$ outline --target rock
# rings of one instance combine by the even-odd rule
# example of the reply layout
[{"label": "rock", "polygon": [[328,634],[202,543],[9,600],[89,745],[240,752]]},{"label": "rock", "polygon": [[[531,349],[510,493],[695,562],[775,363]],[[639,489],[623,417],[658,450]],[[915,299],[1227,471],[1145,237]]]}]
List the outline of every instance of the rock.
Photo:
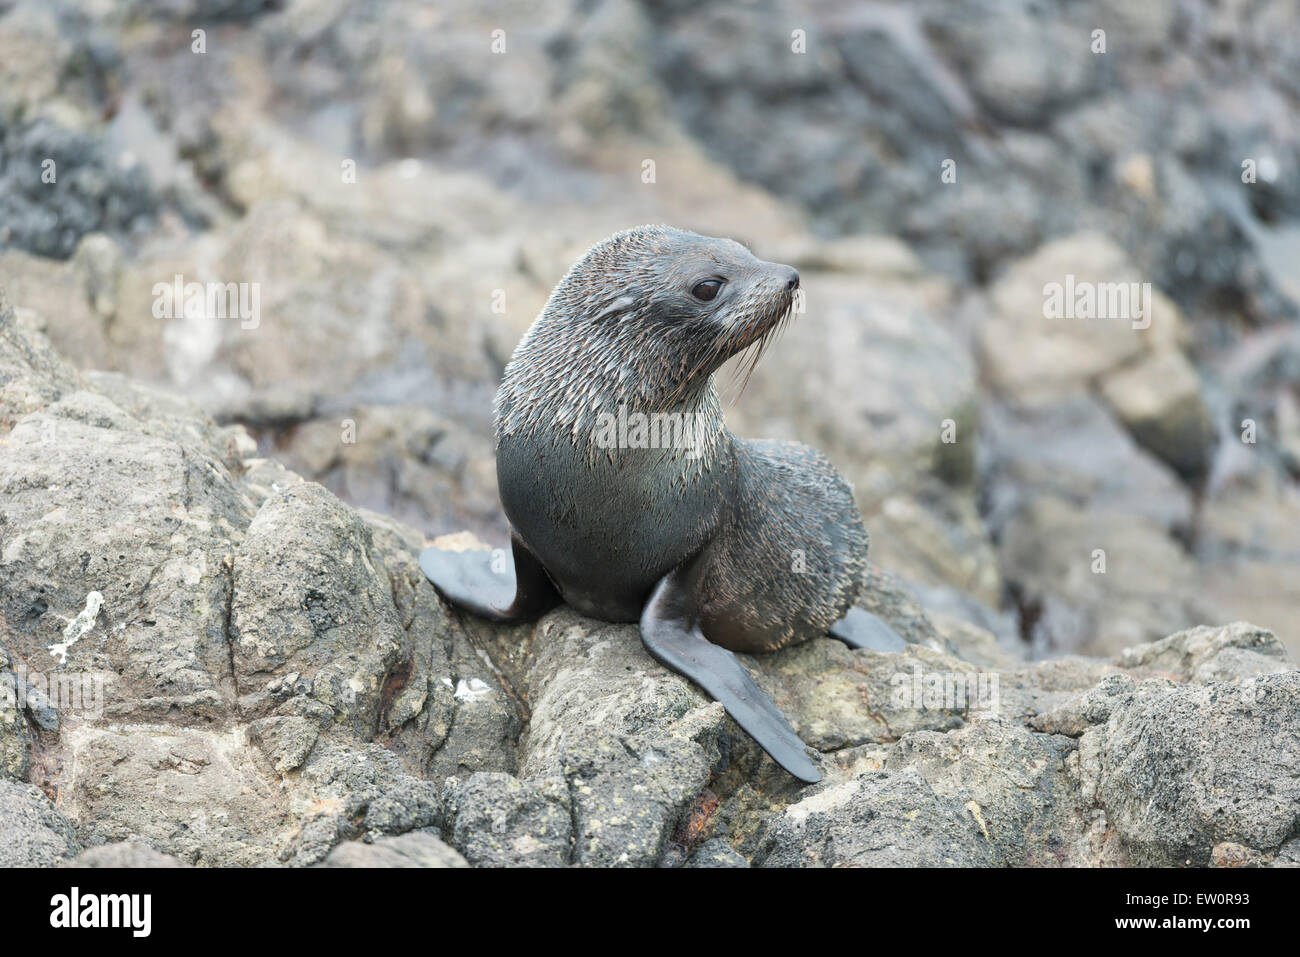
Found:
[{"label": "rock", "polygon": [[408,774],[397,757],[376,744],[354,747],[332,746],[324,748],[302,769],[302,791],[296,797],[303,824],[280,851],[281,858],[295,865],[314,864],[326,855],[335,841],[363,836],[397,835],[423,828],[441,828],[445,816],[442,798],[437,783]]},{"label": "rock", "polygon": [[362,841],[349,841],[336,846],[325,859],[315,866],[328,868],[347,867],[376,868],[465,868],[469,866],[466,860],[432,834],[417,831],[395,837],[381,837],[368,844]]},{"label": "rock", "polygon": [[935,475],[918,477],[907,490],[891,489],[873,507],[871,490],[892,486],[898,476],[884,474],[890,470],[872,466],[857,493],[862,509],[873,509],[867,518],[872,537],[871,560],[920,588],[958,590],[980,605],[995,606],[1002,601],[1004,584],[989,531],[979,511],[973,489],[955,490]]},{"label": "rock", "polygon": [[1028,720],[1031,728],[1050,734],[1059,734],[1071,737],[1079,737],[1093,725],[1108,719],[1117,702],[1132,691],[1135,682],[1126,674],[1109,674],[1093,687],[1076,696],[1039,711]]},{"label": "rock", "polygon": [[[221,273],[265,289],[255,327],[245,328],[248,323],[182,319],[168,323],[169,333],[198,344],[216,340],[205,352],[194,351],[189,368],[176,367],[177,378],[193,382],[212,406],[243,419],[274,426],[311,418],[319,405],[340,406],[338,419],[346,418],[354,401],[391,403],[429,397],[427,390],[433,382],[484,380],[491,373],[481,353],[481,331],[469,326],[463,349],[440,337],[441,322],[429,323],[432,301],[413,271],[394,262],[378,245],[361,238],[332,239],[321,214],[298,202],[278,197],[255,204],[243,222],[228,236],[218,264]],[[329,374],[322,365],[318,376],[302,376],[295,355],[303,348],[334,357]],[[208,365],[227,374],[207,384],[196,380],[211,376]],[[322,187],[323,191],[337,192],[337,185]]]},{"label": "rock", "polygon": [[[69,128],[47,117],[0,127],[0,220],[0,248],[13,246],[47,256],[65,259],[72,254],[80,237],[92,232],[111,231],[124,236],[146,230],[159,205],[145,169],[136,162],[125,166],[109,154],[101,137]],[[53,182],[46,174],[52,169]]]},{"label": "rock", "polygon": [[1167,866],[1183,862],[1208,863],[1214,846],[1228,841],[1261,851],[1273,851],[1291,836],[1300,818],[1300,792],[1285,770],[1300,744],[1300,673],[1289,671],[1230,684],[1182,685],[1154,678],[1139,682],[1127,698],[1116,704],[1105,723],[1086,732],[1080,742],[1082,793],[1105,809],[1109,823],[1141,859]]},{"label": "rock", "polygon": [[757,858],[761,866],[990,866],[997,861],[972,814],[956,802],[938,796],[914,768],[894,774],[882,771],[824,786],[776,815],[765,832]]},{"label": "rock", "polygon": [[926,731],[902,740],[885,757],[885,771],[915,768],[947,808],[960,806],[959,820],[975,824],[981,839],[964,852],[979,861],[986,854],[1010,866],[1054,866],[1091,860],[1078,843],[1082,803],[1070,773],[1074,744],[1059,736],[1033,733],[1016,722],[993,716],[946,735]]},{"label": "rock", "polygon": [[206,23],[241,22],[251,20],[262,14],[275,9],[275,4],[269,0],[179,0],[179,2],[170,2],[155,12],[163,18],[185,24],[196,23]]},{"label": "rock", "polygon": [[[1222,600],[1231,590],[1194,584],[1206,574],[1186,540],[1197,519],[1189,491],[1169,467],[1141,448],[1094,397],[1076,396],[1024,411],[991,402],[983,411],[987,523],[998,544],[1001,570],[1020,612],[1021,629],[1038,647],[1112,655],[1125,645],[1162,637],[1173,629],[1231,617],[1238,610]],[[1141,574],[1116,574],[1117,561]]]},{"label": "rock", "polygon": [[0,833],[4,833],[4,841],[0,843],[0,867],[50,867],[75,856],[81,849],[72,825],[54,807],[37,787],[0,780]]},{"label": "rock", "polygon": [[[1100,83],[1094,59],[1085,39],[1075,42],[1075,36],[1088,37],[1087,22],[1075,19],[1068,11],[1048,25],[1029,2],[1007,4],[988,2],[963,7],[955,17],[941,17],[933,10],[925,23],[934,32],[939,47],[961,64],[981,105],[1000,121],[1019,126],[1037,126]],[[1005,36],[1010,52],[999,48],[993,37]]]},{"label": "rock", "polygon": [[1241,615],[1259,616],[1260,620],[1279,621],[1278,638],[1285,643],[1293,658],[1300,653],[1300,632],[1290,622],[1287,609],[1293,608],[1300,584],[1294,573],[1294,563],[1289,555],[1261,556],[1235,555],[1202,565],[1198,578],[1205,601],[1223,610],[1216,618],[1224,620]]},{"label": "rock", "polygon": [[[279,492],[262,505],[234,555],[230,625],[235,680],[240,689],[242,710],[254,715],[275,710],[314,720],[326,731],[338,725],[365,739],[378,732],[381,684],[398,663],[407,639],[393,599],[393,587],[381,559],[375,556],[370,532],[361,518],[316,484],[306,483]],[[274,683],[275,674],[300,676],[292,687]]]},{"label": "rock", "polygon": [[778,680],[775,698],[806,742],[825,753],[869,743],[892,741],[909,732],[924,729],[946,730],[961,726],[966,719],[967,706],[926,705],[924,694],[926,675],[959,676],[973,687],[978,685],[978,669],[962,660],[914,646],[899,654],[852,650],[842,643],[829,638],[813,640],[790,649],[786,655],[757,657],[756,662],[764,673]]},{"label": "rock", "polygon": [[1294,471],[1300,464],[1300,412],[1292,387],[1300,365],[1300,325],[1281,324],[1250,336],[1213,355],[1210,371],[1219,387],[1227,394],[1221,397],[1228,426],[1216,458],[1211,493],[1234,497],[1246,492],[1262,492],[1275,484],[1278,464]]},{"label": "rock", "polygon": [[1235,452],[1243,472],[1229,472],[1214,483],[1202,511],[1196,550],[1200,565],[1200,587],[1204,594],[1229,613],[1223,617],[1247,617],[1275,623],[1277,634],[1294,655],[1300,652],[1300,632],[1290,627],[1288,609],[1293,608],[1300,589],[1300,532],[1300,504],[1285,478],[1266,459],[1267,453],[1230,438],[1224,445]]},{"label": "rock", "polygon": [[1251,848],[1231,842],[1223,842],[1213,847],[1211,856],[1212,866],[1220,868],[1255,867],[1265,866],[1272,862],[1272,857]]},{"label": "rock", "polygon": [[[61,354],[81,366],[107,367],[118,363],[118,349],[126,343],[110,339],[108,328],[117,304],[108,305],[102,312],[93,302],[106,296],[101,289],[95,296],[87,281],[87,276],[74,259],[69,261],[53,260],[15,248],[0,250],[0,269],[4,272],[8,292],[42,333],[55,336]],[[93,237],[85,237],[79,248],[87,247]],[[100,234],[92,234],[108,242],[113,242]],[[141,350],[157,354],[157,348]],[[50,324],[50,317],[57,317],[57,322]]]},{"label": "rock", "polygon": [[1179,681],[1192,681],[1201,683],[1237,681],[1293,670],[1286,649],[1272,632],[1244,622],[1236,622],[1222,627],[1201,626],[1171,635],[1162,640],[1125,650],[1116,662],[1125,669],[1146,675],[1167,677]]},{"label": "rock", "polygon": [[4,413],[0,424],[8,433],[18,419],[51,403],[66,391],[74,391],[79,381],[76,372],[52,350],[44,336],[28,327],[22,329],[6,295],[0,289],[0,359],[6,372],[6,379],[0,387],[0,412]]},{"label": "rock", "polygon": [[687,863],[686,867],[697,868],[749,868],[749,863],[745,858],[722,840],[716,838],[707,841],[698,848]]},{"label": "rock", "polygon": [[283,774],[301,767],[319,738],[320,729],[307,718],[295,716],[278,716],[252,721],[249,726],[250,741],[260,747],[279,773]]},{"label": "rock", "polygon": [[4,90],[0,97],[0,116],[19,115],[27,108],[49,100],[57,93],[60,85],[60,63],[68,55],[65,45],[60,42],[59,25],[53,11],[24,5],[20,8],[6,11],[6,15],[0,18],[0,62],[5,63]]},{"label": "rock", "polygon": [[24,710],[19,705],[20,697],[26,686],[14,672],[6,670],[10,664],[7,653],[0,646],[0,780],[22,782],[26,780],[30,762],[30,734]]},{"label": "rock", "polygon": [[[95,674],[107,685],[105,710],[119,719],[164,720],[173,705],[199,709],[215,719],[223,717],[234,692],[228,677],[229,657],[223,630],[229,587],[225,533],[252,513],[216,451],[191,438],[178,439],[141,426],[103,397],[94,400],[103,416],[82,422],[68,405],[56,403],[16,424],[0,454],[0,486],[6,488],[4,518],[15,534],[8,539],[1,569],[7,615],[31,622],[9,649],[33,670],[45,671],[57,666]],[[68,630],[93,604],[95,613],[74,634]],[[152,639],[157,627],[176,638],[163,644]],[[140,529],[170,529],[170,534],[145,537]],[[82,401],[73,392],[67,402]]]},{"label": "rock", "polygon": [[29,741],[25,725],[20,713],[5,708],[0,714],[0,779],[21,782],[26,780],[29,767]]},{"label": "rock", "polygon": [[[980,365],[995,392],[1018,406],[1033,408],[1086,392],[1092,380],[1148,353],[1173,347],[1181,340],[1183,320],[1179,309],[1157,289],[1152,289],[1147,303],[1138,273],[1123,250],[1101,235],[1085,233],[1053,241],[1008,269],[991,290],[992,315],[977,328]],[[1066,304],[1071,290],[1094,290],[1094,305],[1087,316],[1079,314],[1078,297]],[[1056,288],[1061,307],[1050,314],[1052,288]],[[1138,299],[1132,299],[1133,282],[1138,284]],[[1145,303],[1146,314],[1139,315],[1139,303]]]},{"label": "rock", "polygon": [[1216,436],[1210,414],[1201,393],[1200,379],[1192,366],[1180,352],[1166,350],[1110,374],[1103,379],[1101,392],[1139,443],[1188,480],[1195,481],[1208,474]]},{"label": "rock", "polygon": [[1132,680],[1110,661],[1072,656],[1065,656],[1029,665],[1020,670],[1000,675],[998,690],[998,712],[1027,722],[1036,729],[1047,733],[1077,736],[1091,724],[1086,717],[1089,695],[1107,696],[1114,693],[1117,680],[1124,688]]},{"label": "rock", "polygon": [[1011,670],[1023,664],[1023,659],[1016,654],[1019,649],[1008,649],[993,632],[961,618],[931,611],[929,615],[940,634],[960,658],[978,666],[992,669]]},{"label": "rock", "polygon": [[[772,251],[773,260],[789,264],[797,268],[802,275],[828,272],[875,278],[885,283],[905,276],[921,280],[927,279],[927,271],[916,253],[903,241],[887,234],[855,234],[814,241],[810,238],[788,244]],[[944,288],[931,282],[931,293]]]},{"label": "rock", "polygon": [[448,796],[451,842],[473,866],[520,867],[554,867],[567,865],[573,854],[572,798],[563,780],[553,779],[536,784],[501,773],[478,773],[457,784]]},{"label": "rock", "polygon": [[[473,770],[512,767],[519,712],[489,663],[451,622],[415,565],[420,537],[379,518],[373,526],[318,487],[244,458],[256,449],[242,430],[217,427],[184,401],[111,375],[76,376],[4,310],[0,317],[0,362],[4,362],[4,408],[11,427],[0,450],[0,478],[10,490],[4,504],[4,620],[21,624],[2,668],[45,682],[84,681],[93,698],[52,711],[27,694],[30,718],[54,737],[42,744],[55,765],[70,769],[59,789],[89,844],[143,837],[159,849],[190,862],[251,865],[287,858],[306,863],[324,856],[338,840],[441,824],[437,785],[419,778],[432,767]],[[25,777],[28,732],[16,719],[4,724],[5,774]],[[350,631],[357,593],[370,596],[365,633]],[[380,761],[355,748],[382,734],[393,749]],[[276,548],[269,537],[315,534],[297,549]],[[352,603],[318,606],[310,597],[351,593]],[[322,734],[335,740],[323,749],[315,745]]]},{"label": "rock", "polygon": [[676,826],[694,802],[707,780],[708,768],[694,743],[670,739],[646,743],[605,737],[597,741],[567,749],[560,755],[564,780],[571,791],[574,826],[574,863],[588,867],[647,866],[658,862]]},{"label": "rock", "polygon": [[1300,837],[1285,842],[1279,850],[1271,866],[1278,867],[1300,867]]},{"label": "rock", "polygon": [[993,534],[1000,537],[1008,519],[1027,504],[1045,495],[1091,510],[1101,508],[1117,510],[1150,521],[1168,532],[1191,525],[1193,518],[1191,494],[1167,466],[1139,447],[1098,401],[1090,397],[1076,397],[1033,410],[1016,410],[995,402],[986,403],[982,411],[982,441],[985,451],[985,486],[989,489],[985,517]]},{"label": "rock", "polygon": [[948,652],[952,649],[915,599],[874,562],[868,562],[863,578],[862,586],[857,599],[857,604],[876,615],[891,626],[906,643],[927,647],[934,651]]},{"label": "rock", "polygon": [[[627,626],[594,627],[566,608],[543,619],[534,632],[532,652],[535,663],[529,677],[532,716],[521,769],[525,777],[561,779],[567,789],[573,825],[573,862],[584,866],[643,866],[657,863],[677,825],[694,802],[720,759],[719,738],[730,733],[717,709],[706,716],[691,713],[708,707],[707,699],[684,679],[662,668],[644,650],[635,629]],[[580,672],[568,664],[579,657],[587,663]]]},{"label": "rock", "polygon": [[283,798],[269,780],[258,772],[252,753],[241,743],[238,733],[158,727],[142,730],[115,730],[88,727],[64,736],[63,748],[76,770],[63,781],[63,805],[88,845],[140,839],[187,863],[215,866],[257,866],[272,862],[291,819]]},{"label": "rock", "polygon": [[509,657],[517,652],[520,629],[507,629],[503,635],[470,623],[453,612],[435,594],[418,567],[418,555],[424,546],[423,536],[380,516],[364,513],[377,542],[381,543],[394,588],[393,597],[410,644],[410,653],[389,676],[381,692],[382,717],[390,747],[411,767],[427,774],[466,776],[477,771],[516,771],[518,764],[518,743],[526,707],[509,674]]},{"label": "rock", "polygon": [[1216,610],[1196,594],[1196,567],[1177,543],[1156,524],[1116,510],[1096,508],[1085,513],[1061,499],[1044,497],[1028,505],[1007,524],[1000,550],[1009,579],[1016,582],[1023,616],[1029,619],[1028,629],[1037,647],[1061,650],[1081,649],[1094,653],[1113,653],[1125,646],[1159,638],[1171,627],[1190,627],[1198,621],[1218,617]]},{"label": "rock", "polygon": [[[691,866],[796,863],[967,863],[1005,866],[1294,863],[1293,710],[1247,697],[1293,680],[1300,451],[1295,272],[1300,150],[1292,131],[1300,70],[1285,3],[1249,10],[1104,0],[1095,19],[1030,3],[855,5],[511,2],[491,13],[464,1],[270,5],[261,0],[168,0],[159,32],[140,5],[0,3],[0,274],[19,310],[0,303],[0,672],[24,677],[27,707],[0,711],[0,772],[53,794],[77,847],[41,799],[23,793],[60,861],[88,843],[110,861],[154,852],[205,866],[465,858],[475,864]],[[539,622],[503,628],[449,610],[418,571],[427,536],[466,528],[494,545],[506,540],[493,486],[490,397],[511,350],[561,274],[611,224],[666,221],[737,239],[800,270],[808,300],[728,416],[737,433],[797,439],[822,447],[853,482],[874,543],[861,599],[907,643],[898,653],[854,651],[827,639],[743,662],[821,753],[822,784],[801,789],[696,688],[648,658],[633,627],[590,622],[560,608]],[[1047,318],[1045,286],[1074,281],[1152,283],[1152,322]],[[175,278],[255,288],[258,314],[239,320],[163,311],[156,287]],[[159,37],[193,23],[211,27],[204,57]],[[503,15],[510,53],[481,69]],[[1257,181],[1224,181],[1250,159]]]},{"label": "rock", "polygon": [[135,841],[122,842],[102,845],[85,850],[66,866],[77,868],[182,868],[190,866],[174,857],[158,852],[146,844]]},{"label": "rock", "polygon": [[468,522],[468,527],[484,536],[501,539],[507,534],[496,493],[495,456],[489,440],[420,406],[370,406],[347,410],[346,417],[310,420],[292,431],[277,453],[295,472],[320,483],[345,501],[413,524],[447,529]]}]

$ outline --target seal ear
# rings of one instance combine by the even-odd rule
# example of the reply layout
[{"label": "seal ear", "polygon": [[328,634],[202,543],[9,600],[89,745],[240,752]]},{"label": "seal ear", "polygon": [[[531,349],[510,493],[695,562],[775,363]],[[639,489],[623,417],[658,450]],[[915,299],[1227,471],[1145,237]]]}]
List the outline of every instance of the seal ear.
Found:
[{"label": "seal ear", "polygon": [[601,322],[623,313],[629,310],[635,305],[636,299],[633,295],[629,294],[618,297],[596,316],[594,321]]}]

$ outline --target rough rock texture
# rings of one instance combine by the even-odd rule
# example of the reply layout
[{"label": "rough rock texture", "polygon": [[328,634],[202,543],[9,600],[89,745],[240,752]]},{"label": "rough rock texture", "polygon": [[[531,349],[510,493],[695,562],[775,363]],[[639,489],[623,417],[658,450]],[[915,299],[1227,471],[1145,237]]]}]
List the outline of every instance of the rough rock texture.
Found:
[{"label": "rough rock texture", "polygon": [[143,843],[129,841],[118,843],[101,845],[87,849],[66,865],[77,868],[182,868],[190,866],[172,856],[160,853]]},{"label": "rough rock texture", "polygon": [[640,866],[1023,865],[1288,863],[1299,835],[1300,675],[1273,633],[1250,624],[1193,628],[1104,660],[1069,657],[1027,665],[1004,653],[991,634],[971,625],[937,627],[914,597],[872,569],[866,601],[908,640],[899,653],[855,651],[827,638],[745,661],[819,755],[824,781],[801,788],[736,728],[719,705],[645,654],[634,626],[598,624],[560,607],[532,625],[500,628],[449,612],[417,570],[421,536],[387,518],[353,508],[260,455],[241,427],[218,427],[184,401],[116,377],[77,374],[0,304],[0,628],[6,637],[0,672],[39,692],[0,707],[5,779],[0,785],[3,864],[386,866]]},{"label": "rough rock texture", "polygon": [[477,654],[421,579],[412,549],[381,519],[373,524],[320,488],[255,457],[255,446],[242,429],[219,429],[185,402],[113,377],[82,377],[63,364],[39,339],[20,332],[8,304],[0,307],[0,418],[5,432],[0,449],[0,556],[5,656],[0,676],[45,686],[47,696],[0,708],[5,778],[41,783],[78,822],[86,845],[138,839],[188,862],[212,864],[313,863],[341,839],[442,825],[442,802],[431,770],[512,768],[521,706],[506,694],[491,662]]},{"label": "rough rock texture", "polygon": [[[1263,620],[1298,654],[1291,612],[1300,602],[1300,278],[1300,58],[1293,0],[1041,4],[1026,0],[920,0],[905,4],[610,0],[368,1],[170,0],[166,2],[0,1],[0,278],[26,323],[43,329],[76,367],[113,370],[177,388],[223,422],[245,424],[260,453],[344,499],[433,535],[466,528],[495,543],[507,533],[494,494],[490,400],[512,348],[566,268],[594,241],[638,222],[668,222],[737,239],[801,271],[806,306],[728,414],[738,433],[796,439],[820,446],[854,483],[878,563],[947,614],[1023,652],[1107,654],[1206,621]],[[1065,281],[1150,284],[1151,324],[1045,316],[1044,287]],[[183,281],[256,285],[260,309],[252,324],[179,309],[159,317],[156,287]],[[217,570],[211,565],[185,588],[219,599]],[[234,694],[188,673],[189,695]],[[360,670],[383,667],[385,652],[375,643]],[[193,52],[190,32],[207,30],[207,52]],[[1107,551],[1108,572],[1091,571],[1094,550]],[[505,30],[503,55],[489,49],[495,29]]]},{"label": "rough rock texture", "polygon": [[5,838],[0,844],[0,867],[51,866],[76,855],[80,848],[73,826],[55,808],[41,790],[33,786],[0,781],[0,832]]},{"label": "rough rock texture", "polygon": [[30,753],[30,732],[26,714],[18,706],[20,693],[26,690],[26,681],[20,683],[18,676],[9,669],[11,662],[6,653],[0,647],[0,780],[18,781],[25,780],[29,769]]},{"label": "rough rock texture", "polygon": [[360,867],[364,868],[385,867],[408,868],[464,868],[469,866],[463,857],[436,837],[428,833],[416,831],[398,836],[378,838],[371,843],[356,841],[344,842],[333,849],[317,867]]},{"label": "rough rock texture", "polygon": [[1294,756],[1300,752],[1300,732],[1295,719],[1300,707],[1300,673],[1293,671],[1251,678],[1236,684],[1181,685],[1156,679],[1144,681],[1115,695],[1105,724],[1088,730],[1079,742],[1084,793],[1108,810],[1108,820],[1127,845],[1156,864],[1190,860],[1204,864],[1215,845],[1227,841],[1258,850],[1275,849],[1294,834],[1300,816],[1300,785],[1294,773]]},{"label": "rough rock texture", "polygon": [[474,866],[546,867],[563,865],[569,861],[573,842],[573,822],[569,792],[561,779],[539,786],[503,773],[484,772],[475,774],[455,784],[448,801],[450,840]]}]

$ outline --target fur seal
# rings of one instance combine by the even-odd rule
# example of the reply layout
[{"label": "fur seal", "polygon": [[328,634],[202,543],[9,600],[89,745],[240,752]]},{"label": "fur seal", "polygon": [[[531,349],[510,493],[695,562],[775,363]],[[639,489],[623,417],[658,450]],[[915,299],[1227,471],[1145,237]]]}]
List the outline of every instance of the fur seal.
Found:
[{"label": "fur seal", "polygon": [[420,556],[422,570],[446,600],[483,617],[506,622],[533,618],[562,600],[588,616],[613,622],[638,622],[645,647],[658,661],[703,686],[779,764],[806,783],[821,779],[801,739],[732,652],[768,652],[827,633],[856,647],[899,648],[903,642],[880,620],[854,605],[865,568],[868,538],[849,485],[821,453],[801,444],[740,439],[727,430],[713,375],[726,360],[753,347],[753,362],[792,314],[799,274],[789,266],[759,260],[739,243],[664,226],[644,226],[620,232],[592,247],[564,276],[512,355],[496,398],[496,459],[501,501],[512,528],[513,568],[494,568],[490,552],[428,549]]}]

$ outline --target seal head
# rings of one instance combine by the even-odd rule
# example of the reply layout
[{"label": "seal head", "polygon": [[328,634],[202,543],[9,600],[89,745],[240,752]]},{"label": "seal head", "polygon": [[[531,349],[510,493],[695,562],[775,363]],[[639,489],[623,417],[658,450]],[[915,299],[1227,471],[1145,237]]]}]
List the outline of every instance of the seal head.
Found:
[{"label": "seal head", "polygon": [[580,441],[593,433],[573,425],[589,423],[593,411],[615,401],[645,412],[668,411],[700,398],[717,368],[739,352],[772,336],[790,315],[799,278],[793,267],[761,261],[739,243],[664,226],[645,226],[620,232],[592,247],[564,276],[514,353],[497,396],[497,439],[523,432],[538,434],[569,429]]}]

